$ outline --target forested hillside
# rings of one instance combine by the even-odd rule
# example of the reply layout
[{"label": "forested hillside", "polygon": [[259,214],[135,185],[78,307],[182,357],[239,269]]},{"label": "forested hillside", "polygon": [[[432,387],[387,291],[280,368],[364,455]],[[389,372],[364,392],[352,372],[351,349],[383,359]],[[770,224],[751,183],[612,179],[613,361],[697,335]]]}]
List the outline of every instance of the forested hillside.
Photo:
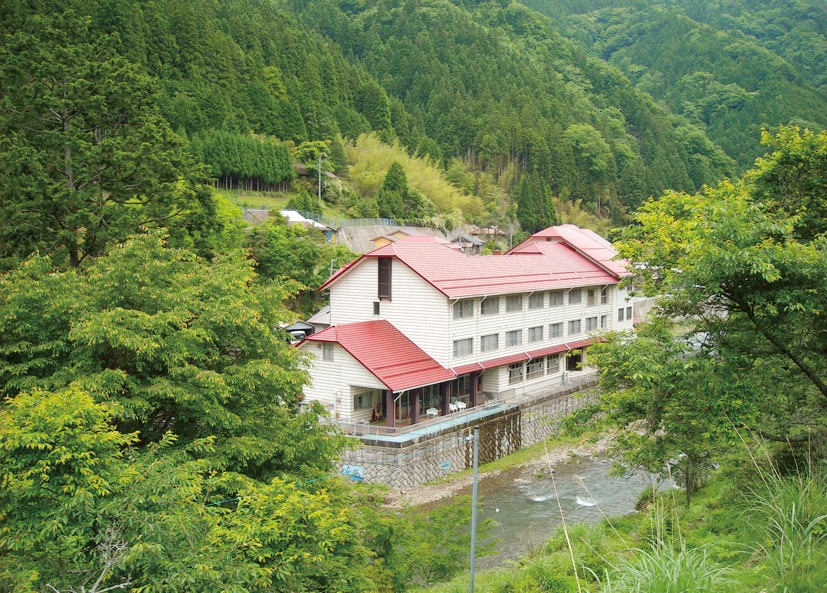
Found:
[{"label": "forested hillside", "polygon": [[524,0],[524,4],[554,18],[557,29],[589,50],[592,55],[608,61],[622,70],[636,86],[701,128],[745,169],[761,154],[760,130],[793,122],[812,129],[823,129],[827,123],[827,16],[823,3],[810,1],[704,2],[693,0],[631,0],[616,2],[593,0],[554,2],[547,0]]},{"label": "forested hillside", "polygon": [[[157,91],[154,102],[172,130],[194,141],[195,154],[212,166],[212,175],[232,180],[251,179],[246,187],[280,187],[294,176],[280,156],[261,156],[277,143],[355,138],[371,130],[386,140],[398,139],[412,153],[428,156],[444,168],[457,158],[466,169],[486,177],[499,191],[480,196],[489,206],[487,212],[465,212],[474,223],[513,216],[512,199],[524,176],[533,176],[540,196],[554,195],[621,222],[625,212],[668,187],[691,191],[735,171],[733,162],[687,119],[674,116],[632,85],[620,71],[560,36],[549,20],[514,2],[452,3],[446,0],[356,3],[321,0],[317,2],[261,1],[102,0],[64,3],[15,1],[4,3],[0,11],[5,32],[31,31],[32,39],[41,44],[43,27],[32,23],[32,16],[54,14],[64,23],[88,18],[93,47],[102,39],[145,73]],[[259,135],[258,145],[243,137],[251,133]]]},{"label": "forested hillside", "polygon": [[666,187],[696,188],[732,171],[732,162],[696,128],[655,104],[647,95],[636,90],[620,71],[593,57],[559,35],[548,20],[518,4],[506,2],[452,3],[446,0],[359,3],[321,0],[289,3],[293,9],[303,14],[303,22],[316,28],[360,60],[390,94],[403,102],[405,111],[394,118],[395,129],[406,145],[419,147],[406,131],[412,122],[437,143],[438,151],[434,156],[462,158],[472,167],[517,185],[522,175],[536,175],[548,184],[554,194],[581,200],[592,209],[607,214],[614,208],[633,206]]}]

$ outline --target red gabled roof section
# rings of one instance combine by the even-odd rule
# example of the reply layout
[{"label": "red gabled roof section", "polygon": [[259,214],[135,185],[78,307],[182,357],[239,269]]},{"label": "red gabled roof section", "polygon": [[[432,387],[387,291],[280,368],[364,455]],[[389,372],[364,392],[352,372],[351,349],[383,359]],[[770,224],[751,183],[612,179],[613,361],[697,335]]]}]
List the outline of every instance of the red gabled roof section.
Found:
[{"label": "red gabled roof section", "polygon": [[333,326],[311,335],[305,340],[309,342],[336,342],[343,348],[389,389],[394,392],[402,391],[454,379],[456,374],[444,368],[386,320],[374,320],[370,321]]},{"label": "red gabled roof section", "polygon": [[[617,283],[625,271],[621,263],[611,260],[616,254],[609,243],[590,231],[586,232],[572,225],[554,227],[534,236],[537,240],[523,242],[505,255],[487,256],[467,256],[459,250],[455,244],[433,236],[410,236],[373,250],[351,264],[337,271],[319,290],[327,288],[350,270],[368,258],[392,257],[404,264],[447,298],[457,298],[571,288],[581,286]],[[572,244],[563,235],[577,241]],[[550,233],[554,229],[564,229],[560,232]]]},{"label": "red gabled roof section", "polygon": [[616,260],[617,254],[610,242],[590,229],[584,229],[572,224],[565,224],[547,228],[534,234],[519,244],[507,253],[511,254],[519,251],[530,245],[534,245],[546,242],[562,242],[567,244],[580,254],[596,263],[618,278],[628,275],[624,260]]},{"label": "red gabled roof section", "polygon": [[521,362],[585,347],[594,343],[595,339],[590,338],[567,343],[551,346],[541,349],[522,352],[506,356],[463,365],[452,369],[457,375],[460,375],[476,371],[480,371],[515,363]]}]

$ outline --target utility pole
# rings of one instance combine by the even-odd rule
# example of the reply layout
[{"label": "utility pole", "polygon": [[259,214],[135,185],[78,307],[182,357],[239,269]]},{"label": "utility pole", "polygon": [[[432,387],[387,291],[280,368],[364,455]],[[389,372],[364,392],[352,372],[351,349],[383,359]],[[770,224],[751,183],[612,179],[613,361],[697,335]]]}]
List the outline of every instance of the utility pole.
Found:
[{"label": "utility pole", "polygon": [[318,199],[320,214],[322,209],[321,186],[321,173],[322,155],[321,151],[318,156]]},{"label": "utility pole", "polygon": [[470,588],[469,593],[474,593],[475,567],[476,539],[477,515],[478,477],[479,440],[480,426],[478,425],[473,427],[473,465],[472,500],[471,539],[470,564]]}]

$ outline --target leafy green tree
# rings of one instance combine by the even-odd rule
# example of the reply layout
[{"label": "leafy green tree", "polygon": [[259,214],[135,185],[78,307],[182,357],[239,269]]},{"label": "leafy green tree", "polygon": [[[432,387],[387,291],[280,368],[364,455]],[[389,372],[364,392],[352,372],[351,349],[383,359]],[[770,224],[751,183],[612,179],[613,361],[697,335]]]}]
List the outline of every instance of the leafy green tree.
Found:
[{"label": "leafy green tree", "polygon": [[701,486],[714,461],[727,453],[737,441],[735,427],[752,423],[758,402],[752,391],[755,386],[738,376],[749,371],[751,360],[745,357],[718,357],[699,344],[697,334],[681,334],[681,328],[661,320],[638,327],[635,334],[613,333],[589,349],[589,362],[598,367],[603,406],[613,421],[625,428],[616,441],[616,451],[625,467],[673,476],[679,485],[684,486],[688,505],[694,492]]},{"label": "leafy green tree", "polygon": [[516,215],[524,232],[531,234],[559,223],[557,217],[548,186],[539,176],[533,175],[524,177],[520,184],[517,195],[517,206]]},{"label": "leafy green tree", "polygon": [[[827,426],[827,353],[824,285],[827,286],[827,245],[824,233],[813,234],[820,224],[817,217],[809,218],[807,204],[818,197],[807,192],[825,159],[819,143],[794,141],[797,134],[781,131],[776,151],[738,182],[724,182],[695,196],[671,192],[646,204],[633,216],[638,224],[625,230],[618,245],[621,255],[634,263],[635,285],[647,294],[659,297],[660,316],[685,319],[688,329],[726,369],[744,369],[740,376],[753,385],[742,397],[752,398],[757,413],[749,427],[769,438],[785,441],[807,440],[810,432],[822,432]],[[784,179],[802,180],[791,193]],[[729,398],[725,406],[732,407],[735,400]]]},{"label": "leafy green tree", "polygon": [[286,205],[286,209],[291,210],[295,210],[301,212],[317,214],[321,214],[321,208],[317,197],[313,196],[304,188],[299,188],[298,192],[289,199]]},{"label": "leafy green tree", "polygon": [[[386,524],[392,544],[388,549],[387,565],[394,578],[394,590],[404,590],[412,584],[427,586],[449,580],[467,568],[469,562],[470,530],[471,508],[467,497],[461,497],[448,504],[440,506],[427,513],[412,511],[402,520],[397,520]],[[492,521],[488,520],[478,524],[478,556],[490,554],[494,543],[491,537]]]},{"label": "leafy green tree", "polygon": [[304,316],[311,315],[324,305],[325,299],[317,290],[327,279],[332,271],[356,259],[356,255],[345,247],[328,243],[322,233],[318,230],[298,225],[287,226],[283,220],[270,220],[250,230],[245,243],[256,263],[256,270],[262,277],[273,280],[287,279],[298,284],[287,302],[290,307]]},{"label": "leafy green tree", "polygon": [[193,441],[184,449],[176,444],[177,438],[169,433],[148,447],[135,448],[137,434],[121,434],[114,426],[113,406],[99,402],[75,385],[59,391],[22,393],[0,407],[0,588],[23,593],[47,590],[84,590],[91,593],[122,589],[193,592],[209,590],[256,591],[269,590],[362,592],[380,590],[385,576],[371,565],[376,554],[362,543],[370,539],[362,509],[371,510],[340,477],[330,476],[302,481],[274,478],[263,483],[231,472],[215,472],[209,459],[222,444],[220,436]]},{"label": "leafy green tree", "polygon": [[142,442],[158,441],[168,430],[177,433],[182,446],[208,436],[220,437],[222,444],[209,458],[215,466],[265,478],[279,472],[300,474],[328,470],[345,441],[328,433],[314,413],[299,413],[298,404],[306,377],[298,354],[277,333],[276,326],[288,317],[281,303],[293,285],[258,281],[245,251],[239,250],[208,263],[186,250],[169,248],[158,235],[136,236],[79,272],[56,273],[45,258],[34,259],[10,274],[0,277],[0,382],[5,397],[38,387],[56,388],[75,382],[99,400],[117,403],[115,414],[120,431],[140,431]]},{"label": "leafy green tree", "polygon": [[203,172],[193,164],[181,140],[158,114],[153,82],[114,51],[114,38],[93,35],[87,20],[68,10],[65,14],[29,17],[0,45],[0,157],[0,238],[2,265],[7,268],[36,250],[53,255],[75,268],[89,256],[97,256],[142,227],[170,228],[170,239],[179,244],[198,242],[202,248],[215,221],[213,200]]},{"label": "leafy green tree", "polygon": [[94,566],[96,519],[108,497],[121,488],[125,467],[121,448],[136,441],[136,435],[120,433],[112,427],[113,405],[94,404],[92,397],[75,386],[60,391],[23,393],[0,405],[0,589],[7,591],[41,591],[45,580],[60,574],[84,573]]}]

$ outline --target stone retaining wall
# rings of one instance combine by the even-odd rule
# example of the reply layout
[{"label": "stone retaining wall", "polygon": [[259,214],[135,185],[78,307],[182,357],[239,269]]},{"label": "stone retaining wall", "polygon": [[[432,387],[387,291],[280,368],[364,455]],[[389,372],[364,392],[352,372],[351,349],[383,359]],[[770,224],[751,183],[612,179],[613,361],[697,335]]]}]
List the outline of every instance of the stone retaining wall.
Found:
[{"label": "stone retaining wall", "polygon": [[472,466],[473,456],[472,430],[474,425],[480,425],[480,440],[479,463],[483,464],[503,457],[520,449],[538,443],[557,432],[560,419],[594,400],[586,392],[555,395],[545,399],[520,404],[479,421],[461,426],[400,446],[364,445],[345,454],[342,463],[358,469],[365,482],[382,483],[401,491],[413,489],[425,483]]}]

